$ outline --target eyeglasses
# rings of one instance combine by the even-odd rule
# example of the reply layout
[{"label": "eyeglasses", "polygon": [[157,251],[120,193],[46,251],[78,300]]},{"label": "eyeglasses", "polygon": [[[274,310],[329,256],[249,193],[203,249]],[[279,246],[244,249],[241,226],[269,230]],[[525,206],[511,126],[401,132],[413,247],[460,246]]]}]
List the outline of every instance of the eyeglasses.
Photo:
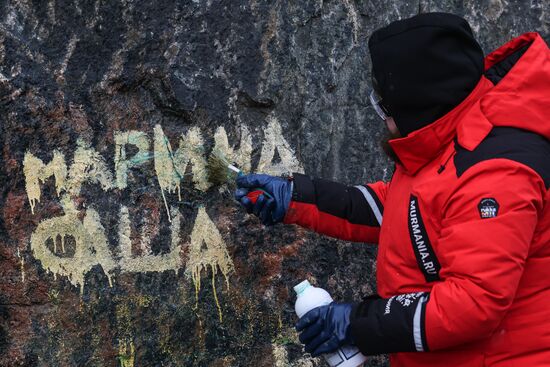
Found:
[{"label": "eyeglasses", "polygon": [[385,121],[385,120],[389,118],[390,116],[387,109],[382,103],[382,98],[374,89],[370,92],[369,96],[369,100],[374,109],[381,119]]}]

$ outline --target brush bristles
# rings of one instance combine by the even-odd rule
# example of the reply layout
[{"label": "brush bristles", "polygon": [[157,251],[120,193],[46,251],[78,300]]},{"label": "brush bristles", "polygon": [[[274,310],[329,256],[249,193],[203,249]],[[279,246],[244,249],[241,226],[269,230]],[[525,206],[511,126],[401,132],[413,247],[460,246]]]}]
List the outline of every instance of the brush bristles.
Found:
[{"label": "brush bristles", "polygon": [[220,186],[226,183],[231,181],[234,176],[234,174],[229,170],[228,166],[229,162],[222,152],[217,149],[213,150],[208,159],[207,165],[208,177],[209,181],[216,186]]}]

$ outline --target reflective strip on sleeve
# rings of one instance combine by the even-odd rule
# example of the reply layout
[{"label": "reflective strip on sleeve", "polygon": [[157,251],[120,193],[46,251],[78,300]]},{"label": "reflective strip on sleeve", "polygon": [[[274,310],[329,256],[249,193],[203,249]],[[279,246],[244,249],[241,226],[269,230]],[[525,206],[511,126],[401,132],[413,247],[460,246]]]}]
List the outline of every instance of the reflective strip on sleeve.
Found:
[{"label": "reflective strip on sleeve", "polygon": [[361,185],[358,185],[354,187],[358,189],[362,192],[362,193],[371,208],[372,211],[376,218],[379,225],[381,226],[382,224],[382,215],[380,210],[377,205],[375,200],[367,188]]},{"label": "reflective strip on sleeve", "polygon": [[422,296],[417,305],[415,311],[413,319],[413,333],[415,346],[417,351],[421,352],[425,351],[424,348],[424,344],[422,338],[422,309],[424,306],[427,296]]}]

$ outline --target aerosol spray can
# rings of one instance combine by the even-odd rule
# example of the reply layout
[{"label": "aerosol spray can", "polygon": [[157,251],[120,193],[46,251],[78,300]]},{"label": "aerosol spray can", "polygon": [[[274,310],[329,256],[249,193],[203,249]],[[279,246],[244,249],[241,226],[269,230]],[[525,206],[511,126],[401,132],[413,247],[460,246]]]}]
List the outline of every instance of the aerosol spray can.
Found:
[{"label": "aerosol spray can", "polygon": [[[297,299],[295,305],[295,311],[299,318],[303,316],[309,311],[315,308],[331,303],[333,300],[329,293],[324,289],[312,286],[308,280],[304,280],[293,288],[297,295]],[[355,346],[343,346],[333,353],[323,355],[328,363],[332,367],[356,367],[362,365],[367,359]]]}]

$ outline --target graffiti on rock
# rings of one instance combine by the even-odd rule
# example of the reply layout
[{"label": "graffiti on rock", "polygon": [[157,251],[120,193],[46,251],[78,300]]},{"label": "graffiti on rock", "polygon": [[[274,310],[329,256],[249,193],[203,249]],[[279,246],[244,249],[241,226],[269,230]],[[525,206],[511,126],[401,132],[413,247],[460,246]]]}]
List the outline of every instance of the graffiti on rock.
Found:
[{"label": "graffiti on rock", "polygon": [[206,160],[203,154],[203,150],[204,142],[198,127],[193,127],[184,135],[182,135],[178,149],[174,152],[160,125],[154,126],[154,164],[163,199],[165,204],[169,221],[171,221],[171,217],[167,202],[166,197],[164,192],[173,193],[177,191],[179,200],[181,201],[180,181],[184,178],[187,167],[191,163],[193,183],[197,189],[204,192],[208,190],[211,185],[208,179],[206,164]]},{"label": "graffiti on rock", "polygon": [[[23,162],[26,190],[32,214],[35,214],[41,198],[41,185],[53,175],[58,199],[63,209],[63,215],[41,220],[31,235],[30,246],[34,257],[40,261],[43,267],[55,276],[65,276],[83,292],[85,275],[95,266],[99,265],[107,277],[111,286],[115,272],[127,273],[175,271],[186,266],[185,275],[193,282],[198,302],[201,274],[211,269],[213,291],[221,322],[222,316],[215,287],[215,279],[218,272],[223,275],[228,289],[229,285],[228,275],[235,269],[223,237],[203,206],[198,208],[190,236],[190,243],[182,244],[180,236],[180,224],[185,220],[176,205],[170,204],[177,200],[171,195],[177,193],[178,202],[182,201],[181,186],[186,175],[192,175],[191,179],[184,182],[205,193],[212,185],[208,180],[206,168],[207,160],[202,133],[198,127],[193,127],[180,136],[178,148],[174,151],[161,126],[157,124],[153,130],[152,138],[145,132],[135,130],[114,132],[114,175],[105,158],[86,141],[78,138],[71,165],[67,166],[66,156],[58,150],[53,150],[53,157],[47,164],[27,150]],[[154,164],[154,174],[159,187],[150,187],[151,191],[159,190],[166,210],[171,234],[169,248],[166,253],[152,254],[151,242],[158,234],[160,225],[158,215],[153,218],[132,218],[127,206],[120,204],[118,220],[118,254],[113,254],[109,247],[108,236],[93,203],[88,203],[78,210],[77,202],[83,185],[97,185],[105,192],[132,189],[131,171],[150,169],[144,163],[151,160]],[[269,117],[265,131],[257,170],[273,174],[303,170],[293,150],[283,136],[281,126],[275,117]],[[214,147],[246,172],[251,170],[252,149],[252,137],[247,127],[240,127],[241,140],[238,149],[230,145],[227,133],[223,127],[217,127],[214,136]],[[132,246],[132,221],[140,221],[139,253],[134,253]],[[74,250],[68,253],[64,247],[68,238],[74,245]],[[187,259],[182,259],[182,248],[185,244],[189,248]],[[127,150],[133,145],[131,157]],[[274,157],[278,153],[279,159],[274,163]]]},{"label": "graffiti on rock", "polygon": [[120,253],[121,257],[119,263],[122,272],[126,272],[135,273],[139,272],[177,270],[183,266],[180,255],[181,247],[179,233],[181,214],[174,208],[172,208],[173,220],[170,225],[171,229],[171,239],[169,253],[155,255],[151,254],[149,242],[152,239],[145,234],[141,235],[142,253],[140,256],[135,256],[132,252],[130,219],[128,208],[124,206],[121,206],[118,232],[119,238]]},{"label": "graffiti on rock", "polygon": [[63,154],[57,150],[54,150],[53,154],[53,158],[46,166],[40,159],[29,153],[26,153],[23,162],[24,172],[26,183],[26,190],[29,201],[32,214],[34,214],[34,209],[41,196],[40,182],[44,182],[49,176],[54,176],[56,185],[56,191],[58,195],[64,189],[66,176],[67,176],[67,168]]},{"label": "graffiti on rock", "polygon": [[[35,257],[41,261],[43,267],[54,274],[54,276],[61,275],[67,277],[73,285],[80,287],[82,293],[84,282],[84,276],[95,265],[101,265],[112,286],[110,274],[115,267],[115,263],[109,252],[104,228],[101,224],[98,213],[92,208],[87,209],[83,221],[78,218],[79,212],[75,209],[74,204],[68,196],[62,196],[61,204],[65,213],[63,216],[55,217],[41,221],[31,236],[31,249]],[[75,239],[75,251],[73,257],[62,257],[57,255],[56,243],[61,242],[63,252],[65,238],[70,236]],[[54,248],[53,252],[45,245],[48,240],[54,241]]]},{"label": "graffiti on rock", "polygon": [[198,294],[200,287],[201,272],[211,267],[213,293],[218,310],[220,322],[223,320],[215,285],[215,276],[219,268],[223,275],[229,290],[229,285],[228,274],[235,269],[223,240],[221,234],[207,214],[202,206],[199,210],[191,236],[190,252],[186,272],[192,278],[195,288],[196,301],[198,302]]}]

